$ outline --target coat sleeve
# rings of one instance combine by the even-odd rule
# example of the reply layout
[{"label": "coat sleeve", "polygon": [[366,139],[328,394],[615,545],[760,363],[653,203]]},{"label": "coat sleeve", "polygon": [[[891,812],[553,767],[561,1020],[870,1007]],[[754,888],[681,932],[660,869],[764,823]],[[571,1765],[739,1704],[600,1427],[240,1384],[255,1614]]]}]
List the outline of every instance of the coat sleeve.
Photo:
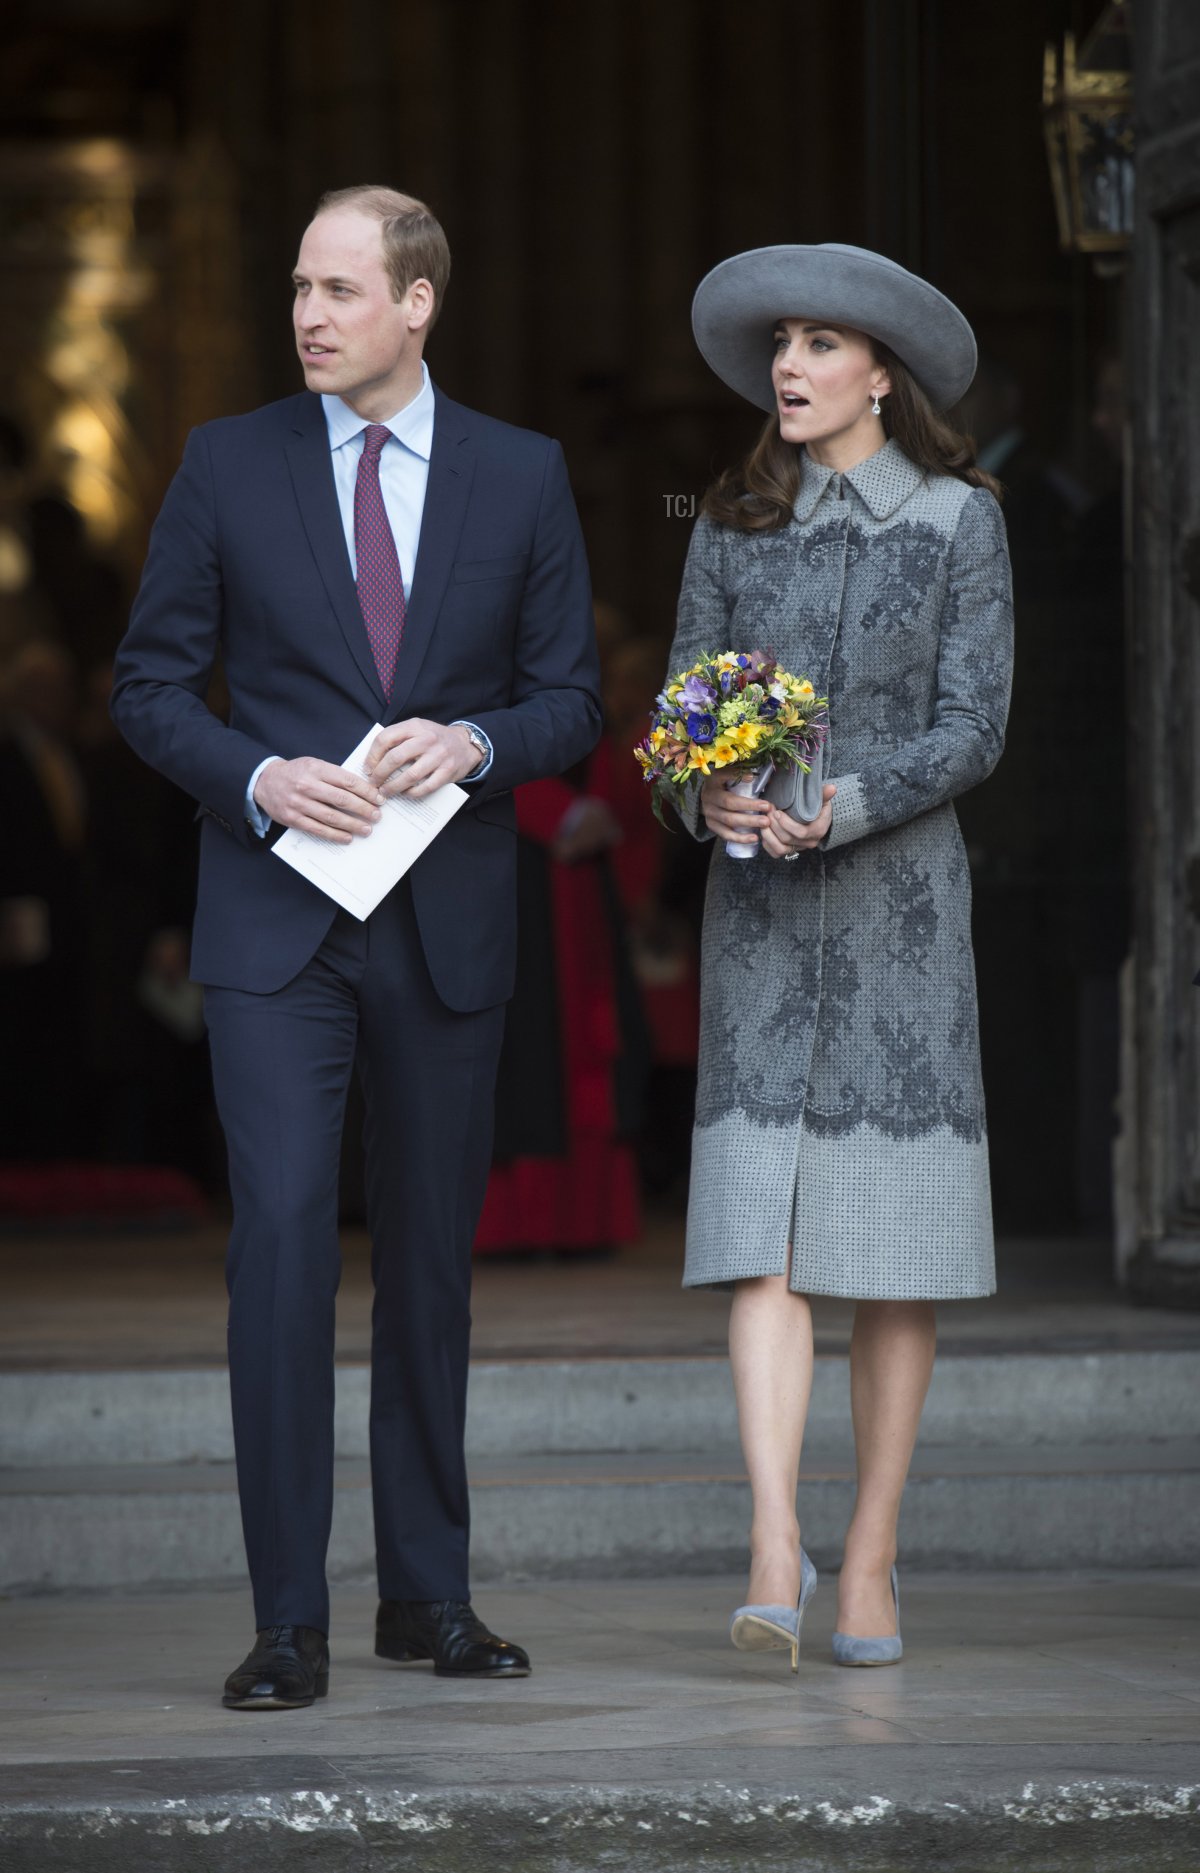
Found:
[{"label": "coat sleeve", "polygon": [[470,719],[488,735],[494,748],[494,763],[471,791],[480,800],[528,782],[563,773],[590,753],[600,736],[599,665],[585,547],[560,444],[550,441],[536,520],[533,547],[521,597],[510,704],[507,708],[470,712]]},{"label": "coat sleeve", "polygon": [[[732,604],[724,586],[721,528],[702,515],[692,532],[678,600],[676,630],[668,658],[667,677],[685,669],[706,652],[719,652],[729,649],[728,636]],[[714,838],[699,812],[699,785],[692,780],[671,797],[687,830],[700,842]]]},{"label": "coat sleeve", "polygon": [[[935,709],[930,728],[895,751],[848,774],[830,773],[837,787],[831,831],[822,845],[827,850],[903,823],[967,791],[990,774],[1002,751],[1012,675],[1013,625],[1011,578],[1004,523],[999,506],[988,490],[974,489],[963,506],[951,550],[947,593],[940,625]],[[831,725],[836,748],[836,721]]]},{"label": "coat sleeve", "polygon": [[120,732],[142,759],[185,791],[237,838],[248,840],[244,796],[253,771],[275,751],[223,723],[206,704],[222,629],[223,597],[214,478],[204,430],[194,430],[152,532],[147,560],[127,631],[115,658],[111,711]]}]

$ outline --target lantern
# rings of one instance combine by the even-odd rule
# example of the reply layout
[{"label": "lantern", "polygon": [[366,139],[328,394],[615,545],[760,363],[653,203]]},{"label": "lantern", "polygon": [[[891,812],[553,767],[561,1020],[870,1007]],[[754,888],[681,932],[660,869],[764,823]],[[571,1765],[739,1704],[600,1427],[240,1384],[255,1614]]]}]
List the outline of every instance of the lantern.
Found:
[{"label": "lantern", "polygon": [[1119,252],[1128,246],[1133,232],[1134,135],[1129,2],[1108,5],[1077,54],[1074,34],[1064,35],[1061,65],[1054,44],[1046,46],[1043,94],[1044,125],[1061,246],[1068,251],[1103,254]]}]

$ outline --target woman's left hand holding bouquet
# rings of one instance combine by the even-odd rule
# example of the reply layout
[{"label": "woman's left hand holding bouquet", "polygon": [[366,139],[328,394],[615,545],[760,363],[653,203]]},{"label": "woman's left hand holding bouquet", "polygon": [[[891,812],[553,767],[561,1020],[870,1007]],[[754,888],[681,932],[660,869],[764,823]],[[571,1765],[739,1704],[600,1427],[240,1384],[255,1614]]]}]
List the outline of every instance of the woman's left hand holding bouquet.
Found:
[{"label": "woman's left hand holding bouquet", "polygon": [[835,785],[828,783],[821,789],[824,804],[821,812],[815,820],[808,822],[797,820],[776,807],[770,805],[768,821],[761,834],[762,851],[769,857],[787,859],[816,848],[831,829],[833,812],[832,802],[837,790]]},{"label": "woman's left hand holding bouquet", "polygon": [[837,790],[832,783],[823,787],[824,808],[816,820],[809,822],[796,820],[763,798],[750,798],[729,790],[729,780],[739,776],[727,772],[709,775],[701,787],[701,807],[706,823],[715,835],[734,843],[745,844],[759,843],[765,855],[773,859],[786,859],[815,848],[828,833],[832,823],[832,802]]}]

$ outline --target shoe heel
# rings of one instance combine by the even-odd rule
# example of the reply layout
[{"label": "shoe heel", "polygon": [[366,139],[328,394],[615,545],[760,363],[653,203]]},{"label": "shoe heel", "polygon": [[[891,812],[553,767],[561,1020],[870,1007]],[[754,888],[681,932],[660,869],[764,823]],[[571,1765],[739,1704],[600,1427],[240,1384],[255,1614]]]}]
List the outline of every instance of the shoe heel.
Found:
[{"label": "shoe heel", "polygon": [[773,1604],[768,1605],[748,1604],[736,1609],[731,1623],[730,1638],[739,1650],[755,1651],[785,1649],[790,1651],[792,1673],[798,1673],[799,1643],[804,1612],[817,1584],[817,1575],[806,1553],[801,1548],[801,1585],[795,1609]]},{"label": "shoe heel", "polygon": [[801,1583],[796,1612],[795,1631],[791,1649],[791,1664],[792,1672],[798,1675],[799,1652],[803,1620],[807,1605],[816,1589],[817,1577],[816,1571],[805,1551],[801,1547]]},{"label": "shoe heel", "polygon": [[329,1674],[327,1670],[315,1679],[314,1693],[315,1697],[319,1698],[327,1696],[329,1688]]}]

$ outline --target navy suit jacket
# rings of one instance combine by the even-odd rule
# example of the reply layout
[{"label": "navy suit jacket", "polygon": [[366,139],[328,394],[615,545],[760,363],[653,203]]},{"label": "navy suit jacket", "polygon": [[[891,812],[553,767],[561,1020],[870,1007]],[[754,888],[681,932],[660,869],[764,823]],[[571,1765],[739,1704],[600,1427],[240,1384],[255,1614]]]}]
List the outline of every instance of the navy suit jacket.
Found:
[{"label": "navy suit jacket", "polygon": [[[203,818],[199,893],[192,954],[193,978],[209,984],[270,993],[294,977],[320,946],[336,912],[331,900],[279,860],[245,823],[245,793],[254,768],[269,754],[341,762],[375,721],[468,719],[485,729],[494,747],[494,765],[410,873],[415,910],[434,986],[448,1007],[464,1012],[496,1005],[512,994],[516,941],[514,788],[522,782],[559,773],[588,754],[599,736],[598,670],[585,551],[559,444],[481,415],[437,394],[426,500],[393,697],[385,703],[360,612],[335,491],[326,424],[319,396],[305,392],[243,416],[215,421],[193,431],[154,528],[142,582],[115,665],[112,711],[119,728],[140,756],[198,800]],[[227,725],[204,702],[219,655],[231,698]]]}]

